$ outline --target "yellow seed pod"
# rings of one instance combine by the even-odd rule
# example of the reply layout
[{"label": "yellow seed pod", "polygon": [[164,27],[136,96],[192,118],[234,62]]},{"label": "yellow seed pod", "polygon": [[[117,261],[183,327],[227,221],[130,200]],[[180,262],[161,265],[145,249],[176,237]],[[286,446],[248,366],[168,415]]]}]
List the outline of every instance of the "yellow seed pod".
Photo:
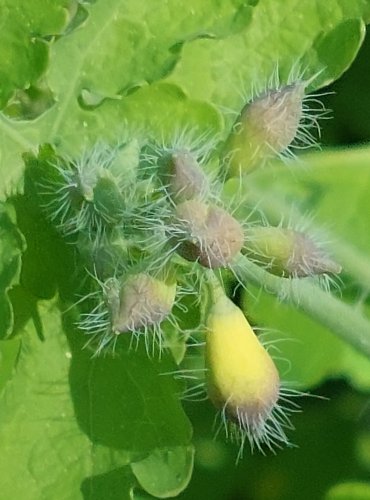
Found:
[{"label": "yellow seed pod", "polygon": [[220,295],[216,300],[211,308],[207,322],[206,348],[207,388],[209,397],[215,406],[221,410],[226,426],[229,421],[236,431],[240,431],[242,445],[247,437],[252,449],[255,445],[261,450],[263,444],[270,448],[274,445],[278,446],[283,443],[288,444],[284,429],[288,421],[285,414],[282,420],[280,416],[282,409],[278,404],[280,389],[280,381],[278,372],[271,357],[259,341],[241,310],[224,295]]}]

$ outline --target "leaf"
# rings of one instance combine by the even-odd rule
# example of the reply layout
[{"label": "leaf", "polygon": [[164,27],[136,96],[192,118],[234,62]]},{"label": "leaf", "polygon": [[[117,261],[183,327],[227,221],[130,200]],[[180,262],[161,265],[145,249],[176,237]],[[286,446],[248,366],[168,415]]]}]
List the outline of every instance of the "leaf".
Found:
[{"label": "leaf", "polygon": [[370,497],[370,483],[352,482],[347,482],[349,483],[344,483],[333,486],[327,493],[324,500],[368,500]]},{"label": "leaf", "polygon": [[12,309],[8,294],[9,290],[18,282],[19,278],[21,263],[21,257],[25,247],[24,239],[14,222],[14,215],[9,206],[0,203],[0,316],[1,320],[0,325],[0,339],[9,335],[12,330],[14,318]]},{"label": "leaf", "polygon": [[147,492],[156,497],[161,498],[175,497],[186,487],[190,480],[193,465],[194,451],[193,446],[187,448],[179,447],[163,450],[156,450],[147,458],[141,461],[132,463],[131,467],[140,484]]},{"label": "leaf", "polygon": [[73,353],[70,374],[71,394],[74,402],[77,421],[82,429],[87,433],[92,441],[117,449],[123,448],[131,452],[135,457],[140,458],[154,449],[178,446],[189,443],[191,436],[191,430],[177,397],[179,389],[170,376],[160,374],[171,372],[175,368],[168,358],[160,361],[149,359],[143,345],[138,351],[128,350],[130,338],[127,338],[122,350],[117,351],[114,357],[101,357],[91,358],[92,352],[81,348],[87,340],[77,331],[71,331],[70,338]]},{"label": "leaf", "polygon": [[[104,477],[115,477],[116,487],[120,489],[121,498],[128,498],[135,481],[128,467],[132,459],[143,459],[161,448],[170,448],[175,445],[188,450],[191,429],[174,394],[174,383],[170,377],[161,376],[162,384],[157,383],[158,363],[137,352],[124,353],[123,357],[91,359],[91,354],[80,350],[84,340],[81,333],[74,331],[66,322],[62,325],[59,311],[54,302],[41,302],[38,309],[44,340],[35,335],[33,322],[29,321],[24,327],[21,350],[14,375],[7,383],[1,398],[0,411],[0,436],[3,451],[0,458],[0,473],[3,478],[2,491],[4,498],[50,499],[71,498],[83,498],[79,492],[81,481],[84,498],[99,498],[96,494]],[[176,472],[188,476],[191,464],[183,462],[183,470],[180,465]],[[70,348],[63,333],[63,327],[67,332],[71,342]],[[168,485],[164,483],[157,490],[167,491]],[[160,368],[168,367],[168,361],[164,361]]]},{"label": "leaf", "polygon": [[15,90],[25,88],[36,82],[48,65],[49,44],[47,42],[47,37],[56,35],[62,32],[68,21],[70,14],[68,10],[72,8],[73,2],[66,0],[51,1],[47,0],[39,0],[10,2],[6,0],[1,0],[0,8],[3,30],[3,35],[0,42],[0,53],[4,55],[0,72],[0,109],[2,109]]},{"label": "leaf", "polygon": [[8,380],[10,380],[12,376],[14,366],[16,362],[19,353],[20,347],[20,339],[15,338],[10,340],[4,341],[0,341],[0,393],[6,384]]},{"label": "leaf", "polygon": [[81,488],[84,500],[100,500],[104,498],[104,500],[133,500],[132,492],[134,479],[131,469],[128,467],[123,467],[106,473],[92,476],[83,481]]}]

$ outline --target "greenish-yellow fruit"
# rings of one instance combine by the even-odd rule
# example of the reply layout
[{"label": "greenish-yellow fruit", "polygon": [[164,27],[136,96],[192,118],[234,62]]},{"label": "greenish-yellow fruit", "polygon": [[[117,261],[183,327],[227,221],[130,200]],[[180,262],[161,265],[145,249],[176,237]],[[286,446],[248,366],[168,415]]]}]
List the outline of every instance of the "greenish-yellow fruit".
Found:
[{"label": "greenish-yellow fruit", "polygon": [[328,256],[323,249],[308,236],[301,232],[289,228],[273,227],[251,227],[248,231],[245,244],[245,252],[249,257],[266,266],[269,271],[276,275],[288,277],[302,277],[328,273],[340,273],[341,267]]},{"label": "greenish-yellow fruit", "polygon": [[272,359],[266,350],[259,341],[241,310],[222,294],[216,300],[210,310],[207,321],[206,348],[207,387],[209,396],[214,405],[220,409],[226,421],[231,421],[241,433],[243,439],[247,437],[252,447],[255,445],[259,448],[264,444],[270,447],[274,444],[288,443],[283,426],[277,414],[281,409],[278,404],[278,400],[280,392],[280,381],[278,372]]}]

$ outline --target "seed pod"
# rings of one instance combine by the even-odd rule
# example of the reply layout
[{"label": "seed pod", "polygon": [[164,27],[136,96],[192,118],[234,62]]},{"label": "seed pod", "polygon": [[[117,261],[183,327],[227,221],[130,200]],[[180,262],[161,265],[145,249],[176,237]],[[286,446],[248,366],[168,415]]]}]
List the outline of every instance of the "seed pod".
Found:
[{"label": "seed pod", "polygon": [[198,260],[201,265],[210,268],[224,267],[230,264],[235,255],[241,250],[244,239],[243,229],[237,220],[222,208],[213,205],[209,205],[197,200],[189,200],[178,205],[176,209],[176,221],[174,225],[176,236],[181,243],[178,251],[185,258],[191,261]]},{"label": "seed pod", "polygon": [[112,328],[114,332],[118,334],[123,332],[134,331],[157,324],[163,321],[170,313],[175,300],[176,290],[176,284],[167,284],[145,273],[142,273],[131,276],[121,284],[119,298],[119,306],[112,316]]},{"label": "seed pod", "polygon": [[272,443],[278,444],[282,442],[287,443],[287,439],[281,422],[274,413],[278,401],[280,389],[280,382],[278,372],[270,356],[260,343],[242,312],[230,299],[223,295],[217,298],[210,311],[207,322],[206,346],[207,390],[210,398],[214,405],[222,411],[222,415],[229,421],[237,426],[241,433],[248,437],[252,448],[255,444],[259,447],[264,443],[270,447]]},{"label": "seed pod", "polygon": [[167,171],[165,178],[167,181],[170,194],[177,203],[204,195],[209,189],[209,183],[207,177],[195,157],[188,150],[180,150],[171,154],[167,167]]},{"label": "seed pod", "polygon": [[248,230],[245,247],[245,252],[249,257],[254,259],[258,262],[266,265],[271,273],[281,276],[304,277],[318,274],[331,273],[338,273],[342,270],[339,265],[328,257],[325,253],[312,239],[301,232],[296,231],[292,229],[276,227],[255,227]]},{"label": "seed pod", "polygon": [[303,115],[303,102],[306,84],[302,82],[297,82],[278,89],[271,90],[246,105],[241,112],[227,141],[224,154],[227,159],[227,176],[232,177],[247,173],[262,164],[268,159],[284,152],[295,138],[299,129]]}]

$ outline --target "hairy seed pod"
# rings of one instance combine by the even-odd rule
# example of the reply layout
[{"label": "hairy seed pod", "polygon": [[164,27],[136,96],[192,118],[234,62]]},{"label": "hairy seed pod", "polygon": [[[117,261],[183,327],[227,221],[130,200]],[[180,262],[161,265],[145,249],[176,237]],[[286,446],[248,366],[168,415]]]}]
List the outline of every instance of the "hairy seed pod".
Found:
[{"label": "hairy seed pod", "polygon": [[252,446],[256,444],[259,448],[264,443],[270,447],[271,443],[287,442],[283,426],[274,413],[277,407],[280,389],[280,381],[278,372],[271,357],[260,343],[242,312],[230,299],[223,295],[216,299],[210,310],[207,321],[206,346],[207,389],[209,397],[215,406],[220,409],[224,418],[235,424],[240,431],[246,435]]},{"label": "hairy seed pod", "polygon": [[112,328],[114,332],[118,334],[123,332],[134,331],[162,322],[170,313],[175,300],[176,290],[176,283],[168,284],[145,273],[140,273],[131,276],[121,284],[119,296],[119,305],[115,307],[115,311],[112,320]]},{"label": "hairy seed pod", "polygon": [[289,228],[273,227],[253,227],[248,230],[245,246],[245,252],[249,257],[254,259],[258,262],[267,266],[268,270],[274,274],[281,276],[304,277],[318,274],[331,273],[339,273],[342,267],[329,258],[321,248],[309,237],[303,233]]},{"label": "hairy seed pod", "polygon": [[226,143],[225,155],[228,159],[227,164],[227,173],[229,177],[236,176],[247,173],[264,163],[268,159],[284,152],[295,138],[297,134],[303,114],[303,102],[306,84],[302,81],[274,90],[268,91],[245,106],[241,112]]},{"label": "hairy seed pod", "polygon": [[191,261],[198,261],[202,265],[209,268],[213,268],[224,267],[230,264],[232,260],[241,249],[243,245],[244,238],[243,229],[237,220],[222,208],[213,205],[209,205],[197,200],[189,200],[178,205],[176,209],[176,217],[175,230],[177,238],[181,243],[178,251],[185,258]]},{"label": "hairy seed pod", "polygon": [[171,154],[167,167],[166,181],[168,179],[169,192],[176,203],[202,196],[209,191],[209,182],[204,172],[195,157],[188,151],[184,150],[180,150]]}]

